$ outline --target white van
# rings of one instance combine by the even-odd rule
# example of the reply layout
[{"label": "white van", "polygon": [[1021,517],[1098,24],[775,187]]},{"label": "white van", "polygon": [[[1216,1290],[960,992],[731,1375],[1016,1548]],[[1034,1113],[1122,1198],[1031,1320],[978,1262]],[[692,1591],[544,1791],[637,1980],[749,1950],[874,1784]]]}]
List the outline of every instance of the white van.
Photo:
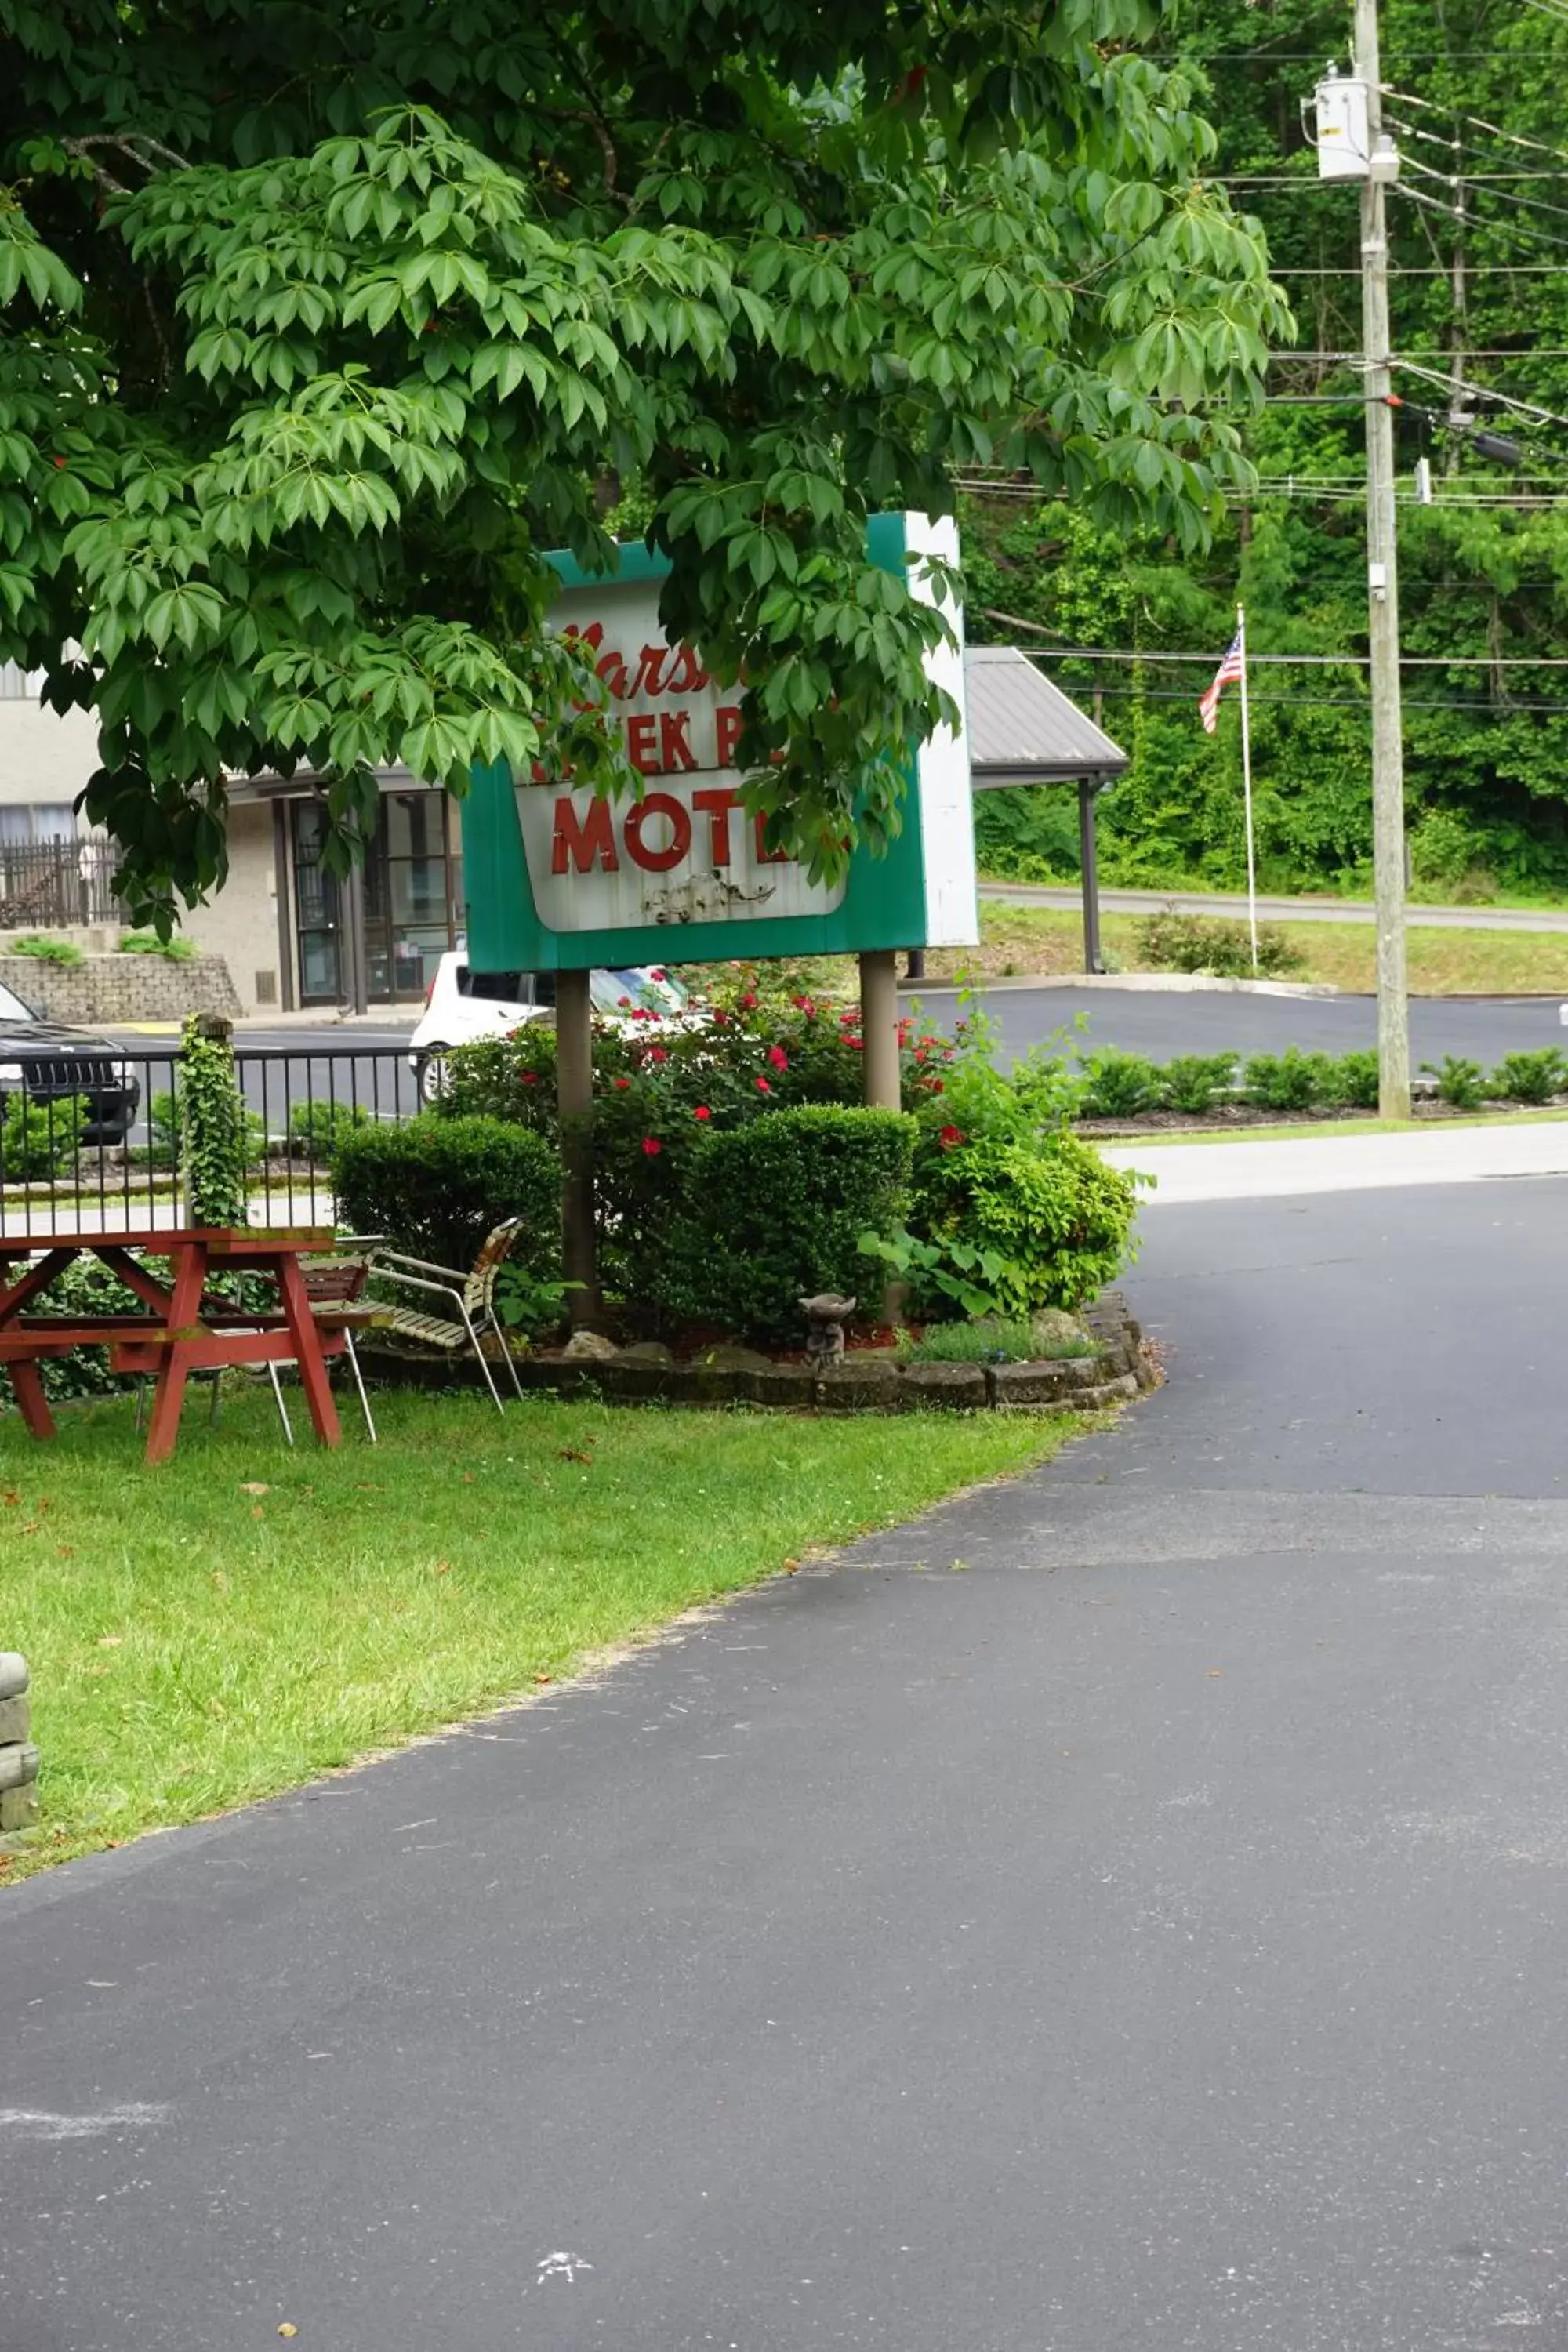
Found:
[{"label": "white van", "polygon": [[[556,975],[547,971],[473,972],[464,949],[443,953],[427,991],[423,1013],[410,1042],[409,1061],[422,1103],[435,1103],[442,1091],[445,1053],[456,1045],[505,1033],[535,1019],[553,1014]],[[657,1010],[668,1019],[685,1013],[688,992],[670,974],[645,968],[591,973],[590,989],[595,1012],[611,1019],[623,1018],[629,1006]]]}]

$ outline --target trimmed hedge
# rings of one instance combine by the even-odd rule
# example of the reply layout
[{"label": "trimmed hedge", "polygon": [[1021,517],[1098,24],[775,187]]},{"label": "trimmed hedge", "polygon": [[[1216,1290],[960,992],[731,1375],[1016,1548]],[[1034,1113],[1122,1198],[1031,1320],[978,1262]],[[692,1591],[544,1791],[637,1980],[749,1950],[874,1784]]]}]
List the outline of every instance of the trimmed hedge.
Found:
[{"label": "trimmed hedge", "polygon": [[760,1340],[801,1341],[805,1332],[798,1299],[826,1290],[855,1297],[867,1286],[868,1268],[858,1239],[868,1229],[889,1235],[907,1214],[918,1125],[910,1116],[889,1110],[816,1104],[776,1110],[738,1129],[704,1135],[687,1159],[681,1213],[671,1223],[667,1263],[658,1271],[667,1313]]},{"label": "trimmed hedge", "polygon": [[402,1125],[378,1124],[339,1133],[331,1171],[340,1220],[354,1232],[384,1234],[392,1248],[465,1271],[471,1265],[489,1231],[505,1217],[521,1217],[524,1226],[515,1251],[517,1262],[534,1274],[552,1275],[559,1265],[562,1175],[559,1157],[544,1139],[524,1128],[489,1118],[423,1115]]}]

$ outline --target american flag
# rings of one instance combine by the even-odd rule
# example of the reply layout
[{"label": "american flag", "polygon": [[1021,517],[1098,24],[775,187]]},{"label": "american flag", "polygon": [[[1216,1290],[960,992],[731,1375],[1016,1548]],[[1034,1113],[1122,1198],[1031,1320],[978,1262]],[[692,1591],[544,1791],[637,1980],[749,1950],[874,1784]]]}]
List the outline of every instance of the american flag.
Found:
[{"label": "american flag", "polygon": [[1239,630],[1232,640],[1210,686],[1199,700],[1200,714],[1205,731],[1212,735],[1216,731],[1218,709],[1224,688],[1228,684],[1240,682],[1243,676],[1242,637]]}]

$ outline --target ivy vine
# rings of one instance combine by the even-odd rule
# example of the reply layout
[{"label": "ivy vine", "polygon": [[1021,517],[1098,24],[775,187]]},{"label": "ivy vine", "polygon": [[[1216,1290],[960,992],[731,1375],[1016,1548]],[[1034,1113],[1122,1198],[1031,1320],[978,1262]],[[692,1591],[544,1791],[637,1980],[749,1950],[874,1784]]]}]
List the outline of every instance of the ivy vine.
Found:
[{"label": "ivy vine", "polygon": [[248,1207],[249,1122],[237,1081],[228,1025],[209,1015],[193,1014],[184,1024],[179,1096],[179,1118],[189,1219],[197,1226],[234,1227],[247,1224]]}]

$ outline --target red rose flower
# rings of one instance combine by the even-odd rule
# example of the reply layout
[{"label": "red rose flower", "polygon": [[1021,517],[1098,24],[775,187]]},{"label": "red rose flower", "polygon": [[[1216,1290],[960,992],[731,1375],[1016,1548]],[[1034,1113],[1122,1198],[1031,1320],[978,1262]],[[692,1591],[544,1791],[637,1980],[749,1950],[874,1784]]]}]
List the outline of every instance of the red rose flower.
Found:
[{"label": "red rose flower", "polygon": [[774,1045],[768,1052],[767,1058],[771,1066],[781,1072],[788,1068],[788,1055],[781,1046]]},{"label": "red rose flower", "polygon": [[940,1129],[938,1140],[944,1150],[951,1150],[963,1144],[965,1139],[963,1132],[955,1126],[946,1125]]},{"label": "red rose flower", "polygon": [[523,1071],[521,1075],[521,1083],[530,1086],[538,1083],[538,1073],[531,1071]]},{"label": "red rose flower", "polygon": [[627,1076],[622,1076],[616,1077],[612,1083],[616,1090],[624,1090],[628,1089],[631,1082]]},{"label": "red rose flower", "polygon": [[934,1075],[928,1075],[922,1082],[927,1091],[939,1095],[944,1091],[944,1082],[941,1077]]},{"label": "red rose flower", "polygon": [[759,1001],[756,993],[749,992],[740,998],[739,1003],[742,1009],[748,1010],[755,1009]]},{"label": "red rose flower", "polygon": [[662,1143],[658,1138],[652,1136],[645,1136],[641,1146],[644,1154],[650,1157],[658,1155],[662,1150]]},{"label": "red rose flower", "polygon": [[772,1089],[769,1080],[764,1076],[759,1075],[756,1078],[755,1082],[757,1089],[766,1094],[771,1093]]},{"label": "red rose flower", "polygon": [[668,1059],[668,1051],[661,1046],[654,1045],[648,1049],[647,1055],[648,1060],[655,1063],[663,1063]]},{"label": "red rose flower", "polygon": [[728,1025],[728,1014],[723,1009],[715,1009],[712,1014],[712,1020],[715,1026],[722,1027]]},{"label": "red rose flower", "polygon": [[629,1008],[631,1004],[630,996],[623,995],[616,1000],[618,1008]]},{"label": "red rose flower", "polygon": [[711,1114],[710,1108],[704,1104],[700,1104],[695,1107],[693,1113],[694,1118],[700,1122],[706,1122],[710,1119]]},{"label": "red rose flower", "polygon": [[853,1037],[846,1041],[852,1050],[864,1051],[864,1042],[862,1038]]}]

